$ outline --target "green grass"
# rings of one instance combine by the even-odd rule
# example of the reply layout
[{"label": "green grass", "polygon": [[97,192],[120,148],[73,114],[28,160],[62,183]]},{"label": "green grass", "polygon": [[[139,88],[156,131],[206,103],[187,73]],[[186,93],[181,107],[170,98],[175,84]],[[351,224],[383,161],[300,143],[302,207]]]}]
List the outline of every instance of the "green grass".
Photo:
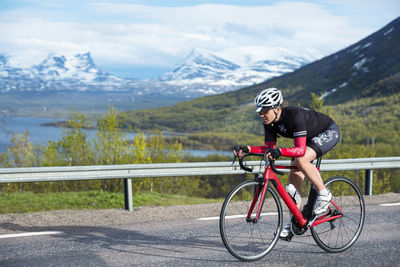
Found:
[{"label": "green grass", "polygon": [[[124,208],[124,198],[123,193],[112,193],[100,191],[88,191],[84,192],[73,192],[51,193],[41,193],[37,194],[30,192],[0,193],[0,214],[17,213],[25,213],[51,210],[70,209],[101,209]],[[139,193],[133,195],[133,206],[165,206],[174,205],[195,204],[216,202],[221,200],[209,199],[176,195],[172,195],[157,193]]]}]

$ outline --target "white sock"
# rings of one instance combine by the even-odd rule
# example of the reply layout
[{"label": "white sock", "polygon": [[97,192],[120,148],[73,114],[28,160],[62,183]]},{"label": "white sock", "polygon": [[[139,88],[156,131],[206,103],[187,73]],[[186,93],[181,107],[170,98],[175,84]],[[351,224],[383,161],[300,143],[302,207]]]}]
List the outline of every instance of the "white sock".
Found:
[{"label": "white sock", "polygon": [[320,195],[327,196],[329,192],[328,191],[325,187],[323,190],[319,191],[318,195],[319,194]]}]

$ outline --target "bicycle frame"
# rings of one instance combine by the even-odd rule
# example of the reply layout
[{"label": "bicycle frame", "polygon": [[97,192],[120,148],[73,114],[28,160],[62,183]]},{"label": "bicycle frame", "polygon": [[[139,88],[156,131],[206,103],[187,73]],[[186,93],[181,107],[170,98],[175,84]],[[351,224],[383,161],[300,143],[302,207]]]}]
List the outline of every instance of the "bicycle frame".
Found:
[{"label": "bicycle frame", "polygon": [[[264,186],[258,186],[256,191],[248,213],[246,220],[256,223],[261,215],[262,206],[264,201],[268,186],[272,183],[283,200],[293,215],[296,219],[299,225],[304,229],[311,227],[330,221],[334,220],[343,216],[342,214],[333,215],[329,213],[321,215],[320,217],[316,217],[309,221],[302,213],[298,208],[296,204],[292,198],[288,193],[283,185],[280,180],[267,162],[263,178],[265,182]],[[258,207],[256,215],[254,219],[251,219],[251,215],[253,212],[256,204],[258,200],[261,189],[262,189],[260,205]],[[276,166],[276,168],[283,169],[298,169],[293,166]],[[341,209],[332,201],[331,202],[341,213]]]},{"label": "bicycle frame", "polygon": [[[296,206],[294,198],[288,193],[277,175],[283,173],[276,168],[297,170],[296,165],[288,167],[284,166],[275,166],[275,162],[267,160],[264,154],[258,153],[247,153],[239,157],[240,147],[235,150],[235,156],[233,164],[237,158],[241,169],[251,173],[254,169],[247,165],[243,159],[248,156],[256,156],[266,161],[262,172],[255,172],[254,180],[243,181],[232,189],[226,198],[222,206],[219,221],[219,227],[222,240],[229,253],[241,261],[254,261],[266,256],[274,247],[280,239],[290,241],[295,236],[300,236],[306,233],[309,229],[313,238],[319,247],[328,252],[333,253],[343,252],[348,249],[354,244],[361,233],[365,218],[365,204],[361,193],[356,184],[348,178],[341,176],[335,176],[327,179],[324,183],[328,190],[332,190],[335,195],[330,202],[326,211],[318,216],[313,214],[313,207],[317,199],[318,192],[314,186],[311,187],[306,205],[301,210]],[[292,214],[290,225],[290,232],[286,235],[282,235],[283,212],[281,200],[278,195],[279,194]],[[318,171],[321,161],[321,157],[318,157],[316,165]],[[340,208],[336,204],[340,202]],[[271,189],[273,184],[275,190]]]}]

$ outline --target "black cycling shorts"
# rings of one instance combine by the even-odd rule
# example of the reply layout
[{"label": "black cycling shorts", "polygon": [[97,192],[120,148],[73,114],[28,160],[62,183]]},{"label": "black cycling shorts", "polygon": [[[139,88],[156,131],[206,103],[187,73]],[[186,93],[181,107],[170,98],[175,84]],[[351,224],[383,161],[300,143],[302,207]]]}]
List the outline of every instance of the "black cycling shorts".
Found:
[{"label": "black cycling shorts", "polygon": [[338,143],[340,138],[340,134],[339,129],[336,123],[333,123],[329,128],[314,137],[307,141],[307,146],[311,147],[316,153],[318,158],[319,157],[325,154],[329,151]]}]

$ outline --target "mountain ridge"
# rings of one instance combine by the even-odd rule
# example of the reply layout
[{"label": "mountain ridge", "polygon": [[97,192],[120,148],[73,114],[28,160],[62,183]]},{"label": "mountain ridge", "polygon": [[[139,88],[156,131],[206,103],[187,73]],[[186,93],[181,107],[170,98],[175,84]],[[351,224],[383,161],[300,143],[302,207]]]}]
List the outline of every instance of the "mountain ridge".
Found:
[{"label": "mountain ridge", "polygon": [[292,72],[271,79],[253,86],[246,87],[233,92],[225,93],[231,96],[235,97],[240,104],[249,103],[248,94],[255,95],[263,88],[270,87],[276,87],[282,89],[286,100],[294,104],[307,105],[310,100],[310,96],[311,92],[324,96],[326,104],[337,104],[361,98],[365,90],[387,77],[394,75],[400,71],[400,16],[380,29],[357,42],[349,46],[323,58],[310,63]]},{"label": "mountain ridge", "polygon": [[[259,82],[294,69],[307,62],[302,58],[292,58],[293,64],[289,65],[285,62],[264,60],[264,66],[258,63],[259,69],[252,69],[251,73],[246,69],[217,55],[202,49],[194,49],[183,62],[170,71],[157,78],[141,80],[130,78],[121,78],[103,71],[97,67],[89,52],[72,55],[49,54],[41,63],[27,68],[13,67],[9,65],[5,56],[0,55],[0,92],[19,91],[44,91],[48,90],[65,91],[86,91],[129,92],[135,95],[151,95],[156,91],[160,95],[182,94],[182,98],[191,98],[199,96],[219,93],[228,91]],[[264,75],[267,71],[271,75]]]},{"label": "mountain ridge", "polygon": [[52,53],[39,64],[34,65],[29,68],[12,67],[4,59],[4,63],[0,71],[0,92],[21,91],[52,91],[56,90],[61,91],[93,91],[100,86],[103,91],[110,91],[115,87],[121,90],[126,90],[127,82],[115,76],[109,74],[97,68],[92,59],[90,53],[79,54],[72,56],[59,55]]},{"label": "mountain ridge", "polygon": [[[328,105],[342,104],[361,99],[366,96],[370,97],[396,94],[400,92],[400,17],[391,22],[381,29],[357,42],[339,51],[321,59],[310,63],[296,70],[268,80],[262,83],[226,93],[204,97],[180,103],[170,107],[128,112],[130,126],[145,129],[155,128],[189,132],[232,130],[232,127],[239,129],[245,128],[250,118],[242,117],[242,111],[250,116],[255,116],[252,102],[254,97],[260,90],[270,87],[276,87],[282,90],[285,99],[291,105],[308,105],[311,100],[311,93],[315,93],[325,100]],[[194,111],[197,116],[190,116]]]},{"label": "mountain ridge", "polygon": [[[287,98],[290,100],[309,96],[311,92],[318,94],[330,93],[325,97],[326,103],[333,104],[343,102],[353,99],[358,99],[362,97],[362,91],[371,85],[387,77],[395,74],[400,71],[400,17],[399,17],[374,33],[347,47],[339,51],[321,59],[311,63],[304,67],[286,75],[263,83],[259,86],[268,86],[272,84],[282,88],[293,87],[302,87],[303,90],[288,90]],[[287,81],[281,82],[282,78]],[[298,76],[303,76],[300,80]],[[302,101],[302,103],[307,103],[307,101]]]}]

